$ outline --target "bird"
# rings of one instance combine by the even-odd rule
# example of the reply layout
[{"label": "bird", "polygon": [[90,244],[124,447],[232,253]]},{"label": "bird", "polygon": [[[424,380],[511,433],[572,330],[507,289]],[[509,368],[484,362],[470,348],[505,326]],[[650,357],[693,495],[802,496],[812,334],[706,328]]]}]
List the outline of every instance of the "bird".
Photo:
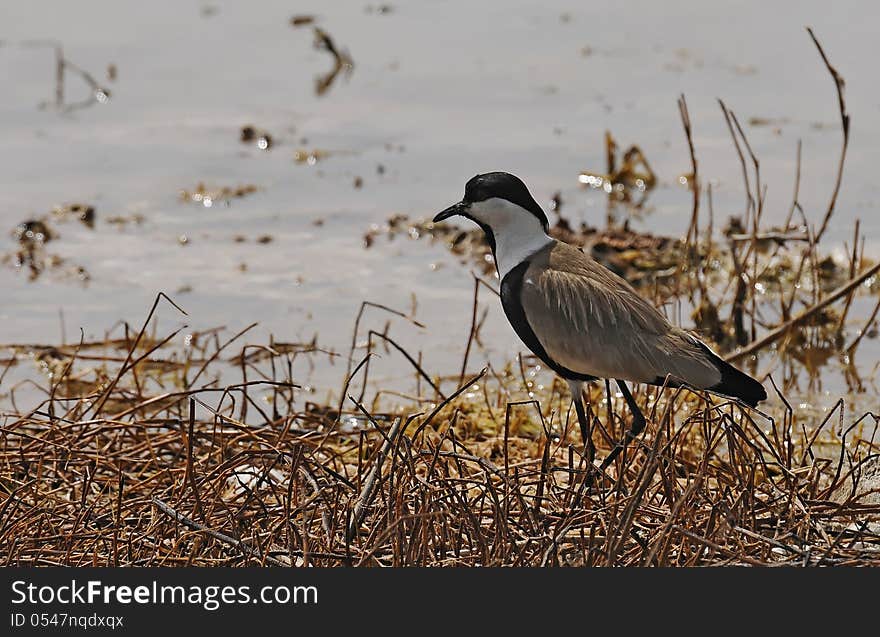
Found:
[{"label": "bird", "polygon": [[628,388],[626,382],[663,386],[685,386],[730,398],[754,408],[768,396],[761,383],[725,361],[694,334],[671,324],[662,313],[622,278],[574,246],[549,236],[549,220],[522,180],[506,171],[478,174],[466,182],[463,199],[434,216],[434,224],[459,216],[476,223],[482,230],[491,249],[500,283],[500,294],[503,311],[520,340],[540,360],[568,383],[585,446],[593,457],[591,432],[582,401],[585,383],[601,379],[615,380],[632,414],[630,430],[602,462],[602,470],[646,427],[646,420]]}]

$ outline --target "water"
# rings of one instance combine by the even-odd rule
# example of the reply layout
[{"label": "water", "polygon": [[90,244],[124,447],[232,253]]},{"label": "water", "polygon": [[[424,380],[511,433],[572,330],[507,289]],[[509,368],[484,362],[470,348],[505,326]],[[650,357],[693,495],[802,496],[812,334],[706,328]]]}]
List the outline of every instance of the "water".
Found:
[{"label": "water", "polygon": [[[431,373],[457,373],[469,329],[472,283],[469,271],[437,245],[399,239],[364,250],[363,233],[395,212],[424,218],[458,200],[467,177],[499,168],[521,175],[543,204],[559,189],[568,214],[602,224],[605,198],[577,186],[578,171],[604,169],[603,131],[609,129],[622,145],[639,143],[662,183],[649,199],[654,211],[635,226],[672,235],[685,233],[690,215],[690,195],[675,179],[691,168],[675,100],[687,95],[701,173],[713,182],[717,219],[743,212],[739,164],[715,98],[722,97],[744,123],[753,117],[783,120],[775,125],[745,127],[768,187],[765,219],[783,221],[791,200],[797,138],[803,140],[801,201],[811,222],[819,223],[830,195],[840,144],[839,116],[832,81],[803,28],[811,24],[847,83],[847,102],[853,121],[846,175],[826,245],[842,249],[859,217],[871,257],[879,254],[875,149],[880,147],[880,86],[876,81],[876,4],[809,2],[783,7],[764,2],[629,2],[619,8],[572,2],[409,2],[380,13],[363,1],[296,5],[275,1],[258,3],[164,1],[138,4],[90,1],[76,2],[5,2],[0,9],[0,75],[6,84],[0,95],[0,231],[47,213],[55,204],[81,202],[96,206],[96,225],[62,224],[48,249],[89,272],[90,282],[47,273],[32,282],[9,264],[1,268],[0,342],[59,342],[63,326],[67,341],[100,336],[119,319],[140,325],[157,291],[165,291],[189,312],[186,319],[167,307],[161,313],[169,328],[185,321],[195,330],[224,325],[233,331],[259,320],[251,339],[310,340],[346,352],[359,303],[367,299],[407,311],[415,294],[424,331],[394,319],[390,333],[412,352],[420,350]],[[110,101],[67,113],[37,106],[54,98],[53,50],[26,45],[26,41],[59,40],[67,57],[111,90]],[[340,76],[322,97],[314,94],[315,78],[333,67],[331,55],[313,48],[311,27],[291,28],[290,16],[313,9],[322,28],[355,60],[351,77]],[[508,359],[522,348],[493,299],[483,334],[487,350],[474,353],[472,366]],[[209,208],[179,199],[181,189],[192,190],[202,181],[208,188],[254,184],[258,192]],[[240,128],[248,123],[270,132],[275,143],[267,152],[239,142]],[[410,375],[392,353],[376,364],[377,378]],[[320,365],[311,378],[318,387],[337,387],[342,369]],[[69,102],[90,98],[90,88],[79,77],[69,76],[65,87]],[[313,165],[294,162],[296,151],[330,151]],[[381,329],[388,317],[370,311],[363,325]],[[137,214],[144,220],[118,227],[107,218]],[[11,236],[0,239],[3,253],[16,247]],[[111,63],[119,73],[113,83],[105,77]]]}]

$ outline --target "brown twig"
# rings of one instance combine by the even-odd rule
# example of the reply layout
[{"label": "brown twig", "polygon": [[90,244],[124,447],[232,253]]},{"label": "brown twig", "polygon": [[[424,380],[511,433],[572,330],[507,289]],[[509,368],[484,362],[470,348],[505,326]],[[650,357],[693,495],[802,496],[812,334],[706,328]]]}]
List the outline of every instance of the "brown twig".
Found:
[{"label": "brown twig", "polygon": [[159,498],[154,497],[152,500],[153,504],[161,511],[176,521],[194,530],[200,531],[225,544],[238,549],[247,557],[255,557],[262,561],[264,560],[276,566],[288,566],[272,556],[264,555],[260,555],[253,547],[242,541],[220,532],[209,528],[204,525],[197,522],[180,513]]},{"label": "brown twig", "polygon": [[774,342],[785,335],[793,327],[799,325],[853,290],[880,271],[880,262],[867,269],[859,275],[826,296],[819,302],[806,309],[774,329],[767,334],[743,348],[724,357],[729,362],[735,362],[748,356]]},{"label": "brown twig", "polygon": [[376,457],[372,468],[357,499],[353,513],[347,531],[347,537],[349,541],[354,537],[363,520],[366,508],[371,502],[377,486],[377,480],[381,474],[383,463],[402,430],[403,419],[397,417],[394,422],[390,431]]},{"label": "brown twig", "polygon": [[823,48],[811,28],[807,26],[807,31],[816,46],[823,61],[835,84],[836,89],[843,136],[841,152],[833,191],[819,230],[816,234],[816,243],[820,241],[826,230],[834,212],[837,199],[841,186],[844,167],[849,141],[850,117],[846,110],[844,95],[845,80],[831,64]]}]

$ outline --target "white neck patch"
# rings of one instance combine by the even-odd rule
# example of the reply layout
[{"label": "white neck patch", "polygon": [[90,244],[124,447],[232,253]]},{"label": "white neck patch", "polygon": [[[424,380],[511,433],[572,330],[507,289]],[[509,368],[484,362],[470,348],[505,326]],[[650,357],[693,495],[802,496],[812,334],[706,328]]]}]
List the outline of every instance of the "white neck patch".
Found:
[{"label": "white neck patch", "polygon": [[492,229],[496,244],[495,255],[499,278],[501,279],[530,255],[543,248],[554,240],[546,234],[539,219],[529,211],[504,199],[494,198],[471,204],[469,214]]}]

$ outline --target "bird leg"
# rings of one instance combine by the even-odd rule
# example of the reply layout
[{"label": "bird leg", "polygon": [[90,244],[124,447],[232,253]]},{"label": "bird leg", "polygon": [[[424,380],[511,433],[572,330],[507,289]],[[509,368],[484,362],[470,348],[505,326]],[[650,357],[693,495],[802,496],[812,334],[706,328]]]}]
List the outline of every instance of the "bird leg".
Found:
[{"label": "bird leg", "polygon": [[569,381],[569,385],[572,395],[572,399],[578,419],[582,436],[586,451],[590,464],[592,464],[592,458],[596,455],[592,441],[592,429],[586,415],[582,400],[583,383],[575,381]]},{"label": "bird leg", "polygon": [[600,470],[604,471],[626,447],[629,440],[634,439],[643,431],[646,425],[646,421],[644,416],[626,385],[622,380],[617,379],[616,381],[632,413],[633,418],[630,430],[624,437],[612,450],[602,463]]},{"label": "bird leg", "polygon": [[607,410],[608,426],[608,430],[613,433],[614,429],[614,412],[612,402],[610,384],[609,379],[604,379],[604,380]]}]

